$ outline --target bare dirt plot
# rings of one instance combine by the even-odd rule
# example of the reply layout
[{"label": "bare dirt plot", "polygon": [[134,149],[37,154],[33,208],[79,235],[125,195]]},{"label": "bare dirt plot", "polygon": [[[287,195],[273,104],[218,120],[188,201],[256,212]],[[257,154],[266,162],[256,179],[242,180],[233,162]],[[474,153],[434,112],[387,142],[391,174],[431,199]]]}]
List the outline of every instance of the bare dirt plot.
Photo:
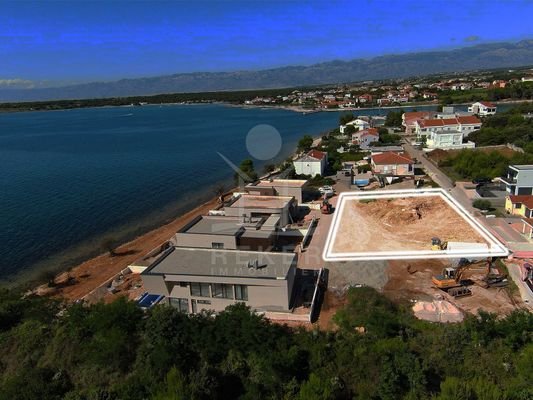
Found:
[{"label": "bare dirt plot", "polygon": [[391,199],[360,200],[347,200],[340,221],[332,251],[337,253],[352,252],[406,251],[413,250],[429,250],[431,245],[431,238],[438,237],[444,241],[450,241],[480,243],[487,243],[467,222],[440,197],[411,197]]}]

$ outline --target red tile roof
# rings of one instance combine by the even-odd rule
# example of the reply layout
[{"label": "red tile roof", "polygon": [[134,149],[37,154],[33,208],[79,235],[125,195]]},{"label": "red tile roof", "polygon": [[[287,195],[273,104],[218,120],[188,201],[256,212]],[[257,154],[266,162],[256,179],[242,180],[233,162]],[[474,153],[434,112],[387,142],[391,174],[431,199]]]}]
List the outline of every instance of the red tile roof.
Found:
[{"label": "red tile roof", "polygon": [[481,124],[481,122],[478,117],[474,116],[460,116],[456,119],[462,124]]},{"label": "red tile roof", "polygon": [[420,111],[416,112],[405,112],[404,115],[404,120],[424,119],[426,119],[435,114],[433,113],[435,112],[425,111]]},{"label": "red tile roof", "polygon": [[532,209],[533,209],[533,195],[509,195],[510,200],[513,204],[518,203],[524,204],[527,208]]},{"label": "red tile roof", "polygon": [[358,132],[360,137],[369,136],[375,136],[379,137],[378,129],[376,128],[369,128]]},{"label": "red tile roof", "polygon": [[393,152],[386,152],[378,154],[372,156],[372,162],[375,164],[380,165],[403,164],[413,164],[413,161],[408,155],[404,154],[401,155]]},{"label": "red tile roof", "polygon": [[431,127],[444,126],[443,120],[441,119],[429,119],[425,120],[418,120],[418,124],[422,127]]},{"label": "red tile roof", "polygon": [[493,103],[485,101],[480,101],[479,103],[485,106],[485,107],[489,107],[492,108],[497,106]]},{"label": "red tile roof", "polygon": [[428,127],[451,126],[453,125],[466,124],[479,124],[482,122],[475,116],[458,116],[460,117],[437,119],[422,119],[418,120],[418,124],[423,128]]},{"label": "red tile roof", "polygon": [[327,153],[316,150],[312,150],[307,153],[308,156],[321,160],[327,156]]}]

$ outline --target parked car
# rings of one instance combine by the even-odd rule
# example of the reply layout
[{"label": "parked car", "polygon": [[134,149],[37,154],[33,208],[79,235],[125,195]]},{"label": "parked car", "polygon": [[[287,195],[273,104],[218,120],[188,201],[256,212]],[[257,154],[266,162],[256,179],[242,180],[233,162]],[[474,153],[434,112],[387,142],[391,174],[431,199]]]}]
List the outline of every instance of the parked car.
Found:
[{"label": "parked car", "polygon": [[328,198],[333,197],[335,193],[333,189],[329,189],[331,190],[327,190],[322,193],[324,195]]},{"label": "parked car", "polygon": [[349,171],[345,171],[344,174],[344,176],[348,177],[351,176],[351,172]]},{"label": "parked car", "polygon": [[323,193],[327,191],[333,191],[333,188],[332,187],[328,185],[324,185],[324,186],[318,188],[319,192],[322,193]]}]

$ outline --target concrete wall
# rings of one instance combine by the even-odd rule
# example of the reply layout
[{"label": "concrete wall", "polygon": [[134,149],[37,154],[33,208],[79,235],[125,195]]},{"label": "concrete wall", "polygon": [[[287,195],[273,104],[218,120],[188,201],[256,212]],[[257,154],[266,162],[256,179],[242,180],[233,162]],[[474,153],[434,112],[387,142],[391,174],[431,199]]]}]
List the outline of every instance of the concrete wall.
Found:
[{"label": "concrete wall", "polygon": [[181,247],[208,248],[212,248],[212,243],[224,243],[224,249],[237,249],[237,240],[235,236],[231,235],[200,234],[190,233],[183,233],[177,232],[174,237],[176,242],[176,246]]},{"label": "concrete wall", "polygon": [[[533,170],[528,171],[526,170],[522,170],[518,172],[517,177],[517,194],[533,194],[530,189],[533,188]],[[524,188],[524,190],[520,191],[521,188]]]},{"label": "concrete wall", "polygon": [[302,203],[302,188],[300,187],[291,187],[283,185],[275,185],[274,188],[276,192],[277,195],[282,196],[290,197],[294,197],[298,204]]}]

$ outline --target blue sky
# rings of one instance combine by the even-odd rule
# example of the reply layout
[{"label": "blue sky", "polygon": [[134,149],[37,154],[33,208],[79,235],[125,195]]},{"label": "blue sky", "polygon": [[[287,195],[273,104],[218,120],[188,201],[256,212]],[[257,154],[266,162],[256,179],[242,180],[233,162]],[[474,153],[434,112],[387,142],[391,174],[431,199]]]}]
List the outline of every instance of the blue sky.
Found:
[{"label": "blue sky", "polygon": [[160,75],[179,72],[259,69],[288,65],[299,65],[339,59],[365,58],[385,54],[457,47],[495,41],[533,38],[531,26],[533,1],[464,0],[460,1],[361,0],[357,1],[184,1],[172,2],[68,1],[0,1],[0,84],[24,85],[24,81],[49,81],[65,83]]}]

